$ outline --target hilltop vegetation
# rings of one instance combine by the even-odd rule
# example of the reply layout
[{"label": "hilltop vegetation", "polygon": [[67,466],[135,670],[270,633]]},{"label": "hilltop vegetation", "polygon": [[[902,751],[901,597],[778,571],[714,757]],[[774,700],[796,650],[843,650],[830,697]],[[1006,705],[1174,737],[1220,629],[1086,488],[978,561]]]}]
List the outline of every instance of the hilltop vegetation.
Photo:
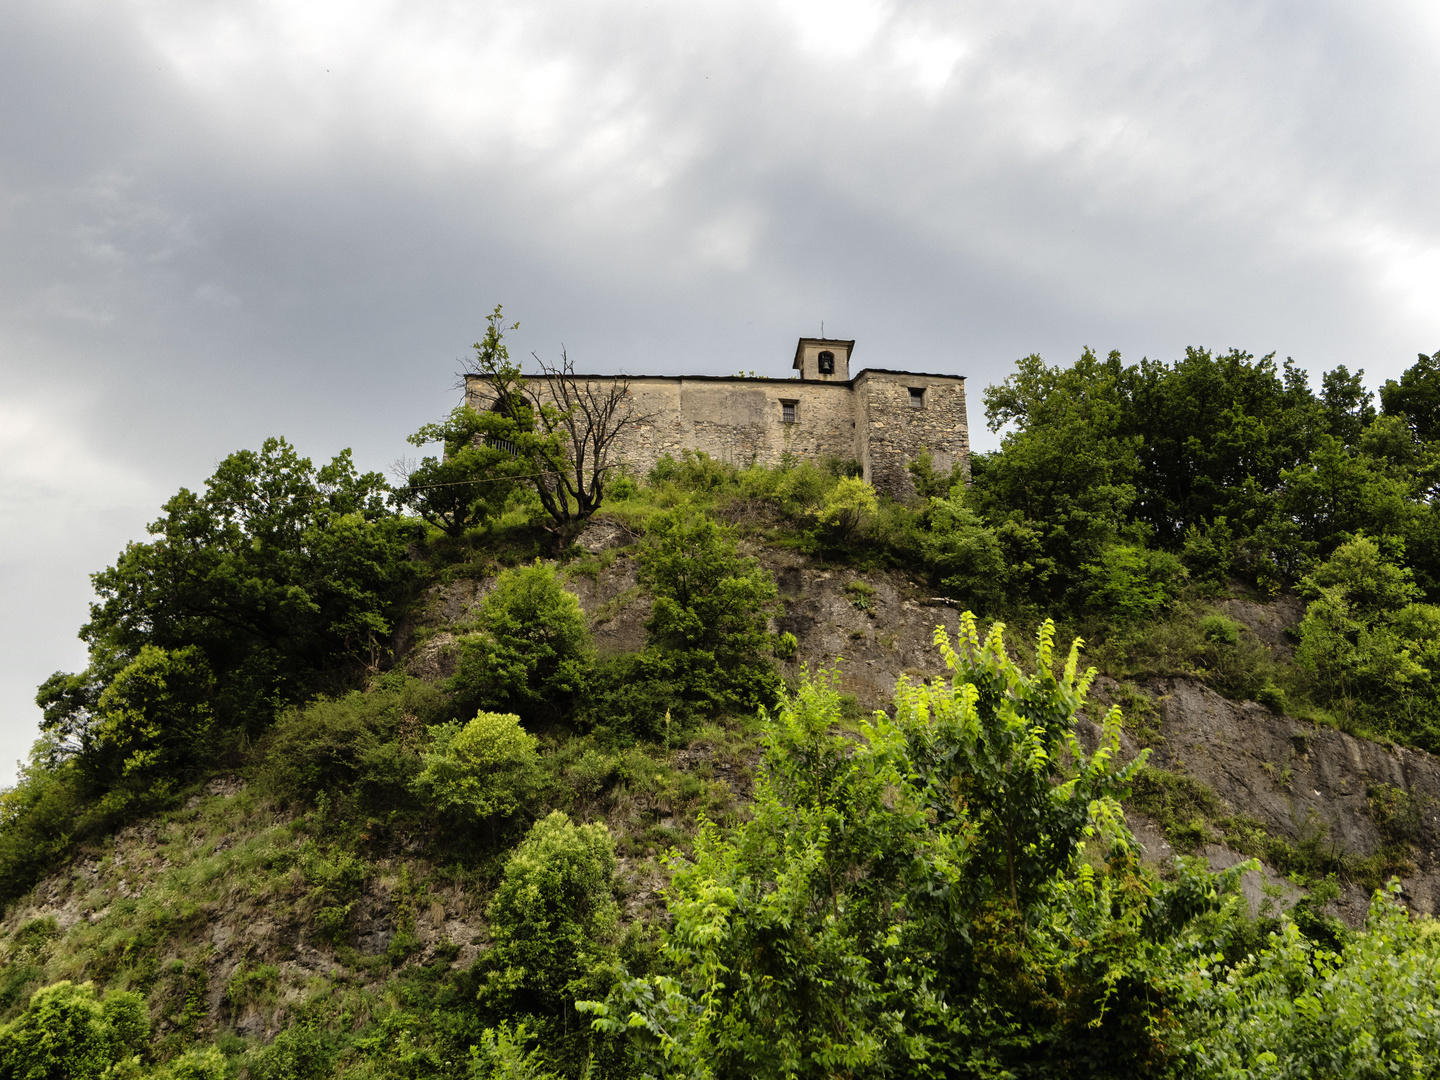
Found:
[{"label": "hilltop vegetation", "polygon": [[[44,731],[16,787],[0,795],[0,896],[14,914],[0,943],[0,1076],[328,1077],[333,1076],[1424,1076],[1440,1045],[1440,939],[1384,888],[1358,931],[1325,912],[1340,885],[1378,886],[1406,868],[1426,806],[1398,787],[1371,796],[1393,843],[1366,862],[1270,836],[1191,777],[1147,765],[1147,700],[1133,680],[1178,675],[1284,714],[1432,751],[1440,748],[1439,352],[1381,389],[1380,409],[1344,367],[1323,376],[1318,394],[1291,363],[1193,350],[1173,364],[1086,355],[1065,368],[1028,358],[984,399],[1002,448],[974,459],[970,479],[913,461],[914,499],[881,498],[844,461],[743,467],[688,453],[641,477],[587,473],[616,542],[587,548],[574,516],[557,523],[543,463],[565,466],[552,416],[456,414],[415,437],[448,445],[395,491],[342,455],[318,469],[279,438],[225,459],[200,493],[180,491],[141,542],[96,576],[85,671],[56,674],[39,689]],[[865,720],[839,671],[804,672],[771,564],[777,552],[806,566],[843,568],[845,603],[873,615],[878,574],[903,574],[923,599],[968,608],[955,639],[938,633],[930,680],[902,680],[888,709]],[[1288,873],[1305,897],[1292,912],[1250,909],[1237,890],[1250,862],[1216,874],[1200,859],[1144,862],[1121,808],[1146,810],[1183,852],[1218,837]],[[1270,647],[1222,607],[1296,593],[1306,605],[1289,644]],[[598,647],[595,630],[624,608],[643,614],[643,640],[622,651]],[[573,590],[622,559],[634,582],[587,612]],[[438,589],[476,581],[479,602],[441,629],[429,616]],[[504,366],[498,312],[478,355]],[[1105,672],[1108,701],[1095,701],[1087,662]]]}]

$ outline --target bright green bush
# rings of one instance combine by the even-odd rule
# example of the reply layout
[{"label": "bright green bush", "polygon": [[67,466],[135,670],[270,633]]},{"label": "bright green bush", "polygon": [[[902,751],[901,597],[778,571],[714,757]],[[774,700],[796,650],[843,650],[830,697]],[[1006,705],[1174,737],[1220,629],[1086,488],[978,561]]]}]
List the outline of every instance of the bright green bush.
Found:
[{"label": "bright green bush", "polygon": [[457,671],[447,684],[462,709],[488,709],[517,713],[535,720],[557,720],[571,713],[586,686],[593,661],[590,632],[576,596],[564,588],[554,567],[539,563],[502,572],[480,606],[479,633],[461,639]]},{"label": "bright green bush", "polygon": [[1373,900],[1364,932],[1350,936],[1338,954],[1305,938],[1293,924],[1285,925],[1260,952],[1233,968],[1202,956],[1195,964],[1188,997],[1190,1075],[1202,1078],[1252,1077],[1261,1080],[1322,1077],[1353,1078],[1384,1077],[1417,1078],[1433,1076],[1440,1053],[1440,937],[1414,922],[1399,902],[1399,882]]},{"label": "bright green bush", "polygon": [[1211,614],[1202,617],[1199,622],[1199,630],[1205,641],[1218,645],[1235,646],[1240,643],[1240,627],[1235,621],[1221,614]]},{"label": "bright green bush", "polygon": [[63,981],[37,991],[19,1018],[0,1028],[0,1079],[20,1080],[97,1080],[113,1065],[142,1051],[151,1029],[143,998],[137,994],[115,990],[98,1001],[93,984]]},{"label": "bright green bush", "polygon": [[1137,624],[1155,616],[1178,596],[1188,575],[1179,558],[1170,553],[1126,544],[1114,544],[1104,547],[1096,561],[1084,564],[1082,584],[1086,607],[1117,625]]},{"label": "bright green bush", "polygon": [[639,554],[640,578],[654,596],[645,657],[649,681],[670,684],[679,696],[678,706],[703,712],[749,711],[772,700],[779,684],[770,657],[773,641],[767,625],[770,616],[779,611],[778,592],[773,576],[753,558],[740,556],[731,535],[706,514],[684,505],[654,516]]},{"label": "bright green bush", "polygon": [[828,543],[842,545],[851,542],[856,536],[876,515],[878,504],[873,487],[858,477],[846,477],[838,480],[826,495],[816,517],[817,526]]},{"label": "bright green bush", "polygon": [[497,1018],[526,1018],[540,1035],[545,1055],[551,1062],[577,1065],[588,1053],[593,1042],[588,1023],[574,1011],[577,998],[604,997],[617,975],[616,952],[618,910],[612,886],[616,865],[614,842],[604,823],[574,825],[565,814],[556,811],[535,824],[506,863],[503,878],[487,910],[495,943],[481,961],[485,974],[479,998],[482,1011]]},{"label": "bright green bush", "polygon": [[1094,673],[1080,675],[1076,650],[1059,665],[1048,622],[1039,635],[1033,673],[1010,660],[998,625],[982,644],[968,613],[956,647],[936,631],[952,680],[898,688],[894,720],[880,713],[855,740],[840,733],[841,701],[831,678],[805,683],[765,725],[765,770],[757,784],[753,819],[728,832],[708,826],[697,839],[693,859],[674,858],[663,974],[627,979],[607,1001],[584,1003],[601,1030],[627,1038],[643,1060],[634,1072],[696,1079],[914,1076],[1157,1077],[1169,1075],[1181,992],[1168,948],[1183,956],[1213,940],[1215,926],[1195,923],[1216,913],[1238,883],[1238,871],[1217,877],[1184,866],[1165,884],[1140,867],[1117,800],[1144,760],[1118,765],[1120,710],[1107,716],[1098,749],[1087,755],[1076,738],[1076,717]]},{"label": "bright green bush", "polygon": [[480,819],[509,815],[520,805],[535,781],[538,760],[536,738],[523,730],[518,715],[481,712],[466,725],[446,724],[434,728],[432,745],[422,756],[423,769],[413,782],[415,793],[427,803],[442,811]]},{"label": "bright green bush", "polygon": [[224,1054],[214,1045],[191,1048],[169,1063],[160,1073],[161,1080],[225,1080],[229,1075],[228,1064]]}]

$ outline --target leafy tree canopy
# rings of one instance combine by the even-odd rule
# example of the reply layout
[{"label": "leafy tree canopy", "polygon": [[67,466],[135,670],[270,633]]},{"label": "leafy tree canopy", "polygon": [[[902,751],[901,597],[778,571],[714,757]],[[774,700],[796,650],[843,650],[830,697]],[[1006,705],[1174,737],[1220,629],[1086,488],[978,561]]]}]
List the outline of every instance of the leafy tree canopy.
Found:
[{"label": "leafy tree canopy", "polygon": [[898,689],[894,720],[880,712],[855,741],[838,733],[839,700],[831,678],[805,682],[766,725],[765,772],[757,788],[754,818],[729,834],[708,826],[689,861],[674,857],[665,974],[625,981],[606,1002],[585,1003],[599,1030],[632,1037],[651,1077],[1161,1076],[1170,1063],[1180,989],[1166,965],[1148,962],[1158,943],[1183,939],[1197,915],[1217,909],[1240,871],[1216,877],[1183,869],[1175,883],[1165,886],[1139,869],[1117,800],[1144,759],[1118,765],[1119,711],[1111,710],[1098,749],[1088,754],[1076,740],[1075,717],[1093,673],[1080,675],[1074,648],[1057,674],[1051,623],[1039,635],[1036,670],[1029,674],[1008,658],[998,625],[982,644],[970,615],[963,617],[958,647],[936,631],[952,679]]},{"label": "leafy tree canopy", "polygon": [[[225,458],[200,494],[183,489],[164,505],[165,515],[148,527],[154,541],[130,544],[113,566],[92,576],[99,598],[80,636],[90,646],[91,666],[79,675],[56,674],[41,687],[37,700],[45,712],[44,726],[83,752],[96,748],[120,728],[162,724],[159,713],[177,707],[177,695],[205,703],[219,725],[255,730],[269,723],[277,707],[327,685],[381,652],[390,627],[390,611],[411,572],[405,549],[410,529],[386,506],[386,485],[378,473],[357,474],[347,450],[318,470],[282,439],[268,439],[259,451],[240,451]],[[171,674],[158,680],[162,652]],[[108,690],[126,672],[121,689]]]},{"label": "leafy tree canopy", "polygon": [[586,685],[593,658],[593,647],[587,622],[576,595],[564,588],[554,567],[538,563],[501,572],[481,603],[478,633],[461,638],[458,668],[448,685],[464,707],[513,711],[535,720],[554,720],[569,714]]}]

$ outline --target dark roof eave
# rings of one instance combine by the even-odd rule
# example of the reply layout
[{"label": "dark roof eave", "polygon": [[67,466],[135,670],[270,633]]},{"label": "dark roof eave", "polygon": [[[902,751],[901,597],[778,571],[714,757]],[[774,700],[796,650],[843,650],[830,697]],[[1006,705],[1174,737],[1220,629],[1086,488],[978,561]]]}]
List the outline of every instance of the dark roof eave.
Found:
[{"label": "dark roof eave", "polygon": [[[908,375],[925,378],[965,381],[967,377],[962,375],[877,368],[865,368],[846,381],[828,381],[742,376],[709,375],[601,374],[575,373],[572,377],[577,380],[608,380],[625,379],[631,381],[676,381],[680,380],[768,384],[802,384],[806,386],[834,386],[851,387],[859,378],[868,373],[895,375]],[[466,373],[466,380],[486,378],[481,375]],[[526,375],[525,378],[540,378],[540,375]]]}]

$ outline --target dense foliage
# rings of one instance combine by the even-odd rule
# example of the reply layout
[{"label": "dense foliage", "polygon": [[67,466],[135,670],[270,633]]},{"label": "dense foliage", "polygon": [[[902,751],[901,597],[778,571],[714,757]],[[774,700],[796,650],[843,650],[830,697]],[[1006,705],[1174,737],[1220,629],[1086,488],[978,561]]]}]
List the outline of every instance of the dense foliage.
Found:
[{"label": "dense foliage", "polygon": [[637,1033],[649,1075],[716,1077],[1161,1075],[1173,1063],[1177,985],[1163,955],[1185,944],[1192,920],[1218,904],[1234,878],[1183,877],[1165,886],[1138,868],[1117,799],[1144,758],[1118,766],[1119,711],[1113,710],[1094,754],[1082,750],[1073,729],[1091,677],[1077,674],[1077,648],[1057,675],[1049,622],[1040,630],[1036,672],[1026,675],[1006,654],[999,625],[982,643],[969,615],[962,619],[958,651],[936,632],[952,681],[899,687],[893,720],[879,713],[856,740],[838,733],[839,701],[831,678],[805,683],[766,728],[766,775],[757,791],[754,818],[729,835],[712,826],[698,838],[694,859],[675,865],[666,952],[675,973],[625,982],[608,1002],[590,1006],[605,1031]]},{"label": "dense foliage", "polygon": [[539,563],[502,572],[481,603],[476,633],[460,638],[457,670],[447,685],[464,708],[489,708],[517,712],[534,721],[556,720],[572,713],[584,688],[593,659],[590,633],[576,596],[564,589],[554,568]]},{"label": "dense foliage", "polygon": [[[80,635],[90,648],[91,666],[79,675],[56,674],[39,690],[45,730],[55,733],[86,767],[102,773],[130,759],[129,743],[140,739],[139,754],[156,752],[124,717],[127,699],[136,694],[177,698],[176,708],[205,697],[223,730],[255,733],[266,727],[277,707],[333,685],[347,667],[383,654],[399,589],[411,571],[405,545],[413,531],[386,506],[386,485],[378,473],[356,474],[347,451],[318,470],[282,439],[269,439],[258,452],[240,451],[224,459],[200,495],[183,489],[165,505],[165,515],[148,528],[155,541],[129,544],[115,565],[93,576],[99,600]],[[188,740],[177,735],[162,760],[167,767],[186,766],[196,731]]]},{"label": "dense foliage", "polygon": [[[287,1080],[351,1077],[1078,1077],[1423,1076],[1440,1053],[1440,933],[1381,891],[1363,928],[1349,930],[1323,911],[1341,881],[1369,888],[1406,869],[1433,807],[1401,787],[1375,784],[1364,795],[1386,846],[1365,860],[1272,835],[1193,778],[1120,755],[1121,727],[1141,747],[1154,736],[1147,697],[1124,679],[1181,674],[1273,710],[1440,749],[1440,352],[1381,388],[1378,413],[1357,372],[1325,373],[1316,392],[1293,363],[1193,350],[1175,364],[1086,355],[1062,368],[1029,357],[985,399],[1001,448],[945,473],[923,451],[910,463],[913,497],[884,498],[844,460],[741,467],[688,451],[638,478],[576,461],[565,412],[519,397],[496,311],[476,356],[503,384],[495,412],[458,411],[411,441],[445,443],[394,492],[341,455],[318,470],[280,439],[226,458],[201,493],[179,492],[142,542],[96,576],[85,672],[55,675],[39,690],[46,728],[16,786],[0,794],[0,899],[11,902],[77,850],[84,859],[45,886],[71,899],[0,936],[0,1078],[82,1076]],[[834,597],[861,624],[877,617],[878,583],[908,603],[951,603],[1037,631],[1011,642],[967,612],[957,641],[936,634],[945,679],[899,682],[891,709],[863,720],[837,674],[791,666],[807,627],[792,617],[767,564],[846,571]],[[1200,860],[1143,866],[1120,808],[1126,798],[1152,816],[1179,851],[1220,839],[1285,871],[1310,895],[1287,913],[1251,911],[1236,889],[1247,864],[1213,875]],[[1305,605],[1286,643],[1263,642],[1223,604],[1293,591]],[[1085,635],[1125,709],[1085,711],[1092,677],[1043,611]],[[620,538],[603,552],[566,547],[602,504]],[[591,630],[626,610],[634,651],[600,655]],[[478,604],[435,626],[456,579],[484,581]]]}]

